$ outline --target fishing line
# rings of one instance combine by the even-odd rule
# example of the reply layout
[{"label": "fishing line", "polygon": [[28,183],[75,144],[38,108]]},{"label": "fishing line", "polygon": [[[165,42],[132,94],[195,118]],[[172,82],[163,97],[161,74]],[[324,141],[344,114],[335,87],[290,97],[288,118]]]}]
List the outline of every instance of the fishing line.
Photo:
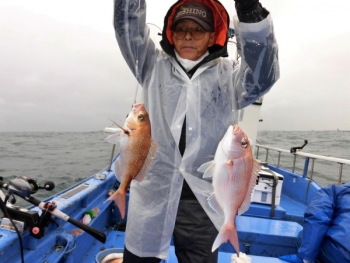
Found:
[{"label": "fishing line", "polygon": [[226,27],[227,31],[228,31],[229,28],[226,22],[223,18],[219,10],[215,4],[213,0],[211,0],[211,1],[220,17],[223,22],[225,27]]},{"label": "fishing line", "polygon": [[[110,230],[107,232],[110,233],[112,231],[119,231],[119,228],[121,224],[123,221],[124,220],[120,218],[119,222],[115,222],[114,225],[111,225]],[[111,203],[110,208],[112,210],[112,214],[114,214],[114,207]]]},{"label": "fishing line", "polygon": [[120,225],[123,220],[120,218],[119,222],[116,224],[117,226],[113,228],[117,231],[119,230],[119,227]]},{"label": "fishing line", "polygon": [[[161,31],[159,32],[162,32],[162,29],[157,25],[153,23],[147,23],[148,25],[152,25],[156,27]],[[157,35],[162,35],[162,33],[157,33],[159,34]]]},{"label": "fishing line", "polygon": [[[212,4],[216,10],[216,11],[219,15],[223,23],[225,28],[226,28],[227,36],[229,39],[229,25],[227,25],[227,23],[224,19],[218,8],[214,2],[214,0],[210,0]],[[232,110],[233,114],[233,122],[238,122],[238,117],[239,111],[235,109]],[[230,5],[231,7],[231,2]]]},{"label": "fishing line", "polygon": [[3,211],[8,217],[11,223],[14,228],[19,240],[20,246],[20,250],[21,262],[24,263],[24,251],[22,238],[21,234],[18,229],[16,225],[13,221],[12,218],[9,213],[8,213],[6,204],[9,198],[9,195],[7,194],[5,199],[4,201],[0,200],[0,207]]},{"label": "fishing line", "polygon": [[[134,98],[134,104],[136,104],[136,102],[138,91],[140,84],[140,77],[138,65],[139,61],[138,62],[138,57],[139,57],[137,45],[136,44],[135,52],[136,50],[135,69],[135,76],[137,80],[136,88]],[[138,19],[137,29],[138,37],[140,34],[140,22]],[[140,0],[138,2],[138,7],[135,12],[136,14],[140,8]]]},{"label": "fishing line", "polygon": [[[236,37],[236,41],[228,39],[228,43],[233,44],[233,45],[234,46],[230,45],[231,54],[235,53],[235,61],[237,61],[239,60],[239,56],[237,48],[237,39]],[[228,37],[232,39],[237,36],[236,35],[235,32],[232,34],[230,32],[230,24],[228,27],[230,37]],[[229,9],[231,13],[234,8],[232,7],[233,1],[230,1],[229,8]],[[232,17],[232,21],[231,18],[229,20],[231,25],[231,20],[233,24],[233,14]],[[233,25],[232,28],[234,31]],[[235,64],[232,65],[235,66]],[[235,51],[234,49],[235,47]]]},{"label": "fishing line", "polygon": [[[137,81],[135,92],[134,99],[134,103],[132,104],[136,104],[137,95],[138,93],[139,85],[140,85],[138,81],[138,77],[136,77]],[[138,75],[138,59],[137,61],[136,59],[135,68],[136,75]]]}]

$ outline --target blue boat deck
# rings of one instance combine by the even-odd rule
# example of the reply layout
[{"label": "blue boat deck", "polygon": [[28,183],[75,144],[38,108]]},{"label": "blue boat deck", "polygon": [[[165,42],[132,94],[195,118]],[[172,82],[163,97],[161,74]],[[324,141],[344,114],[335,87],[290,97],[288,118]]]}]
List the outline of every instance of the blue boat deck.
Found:
[{"label": "blue boat deck", "polygon": [[[38,240],[31,236],[27,230],[23,234],[25,262],[88,263],[95,263],[95,257],[100,251],[111,248],[124,248],[124,232],[114,230],[121,217],[118,210],[113,203],[105,202],[108,190],[115,188],[115,174],[105,171],[106,179],[91,177],[63,192],[56,195],[45,201],[54,201],[60,210],[76,220],[81,219],[84,211],[96,207],[100,208],[100,214],[90,222],[92,227],[106,233],[107,241],[103,244],[85,232],[75,237],[72,233],[76,228],[73,224],[68,224],[61,219],[56,219],[59,225],[51,224],[46,228],[44,237]],[[299,231],[302,229],[301,224],[308,201],[317,190],[314,186],[311,187],[307,179],[297,175],[297,180],[287,175],[284,179],[280,204],[276,207],[274,216],[270,217],[271,206],[263,204],[252,203],[250,209],[243,215],[236,218],[237,227],[241,252],[245,253],[255,262],[284,262],[277,258],[284,255],[297,253],[296,244]],[[0,262],[13,262],[19,263],[19,243],[16,234],[6,229],[0,229]],[[229,263],[234,251],[230,243],[225,243],[219,247],[219,263]],[[161,263],[177,263],[173,245],[169,251],[169,259]],[[41,212],[39,208],[31,209]]]},{"label": "blue boat deck", "polygon": [[286,210],[285,220],[297,222],[301,224],[302,224],[304,218],[304,214],[307,207],[307,205],[296,201],[285,195],[282,195],[281,201],[280,205]]},{"label": "blue boat deck", "polygon": [[307,207],[307,205],[300,202],[294,200],[286,195],[282,194],[281,197],[280,205],[276,206],[274,212],[274,216],[271,216],[271,205],[252,203],[248,211],[244,215],[257,217],[270,218],[281,220],[297,222],[297,223],[302,224],[303,220],[304,213]]}]

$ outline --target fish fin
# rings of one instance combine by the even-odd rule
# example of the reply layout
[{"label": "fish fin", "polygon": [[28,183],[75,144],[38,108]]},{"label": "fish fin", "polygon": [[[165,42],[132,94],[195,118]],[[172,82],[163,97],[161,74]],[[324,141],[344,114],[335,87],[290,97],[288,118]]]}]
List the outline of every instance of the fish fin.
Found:
[{"label": "fish fin", "polygon": [[254,187],[258,178],[259,172],[261,170],[261,166],[259,162],[257,160],[253,159],[253,163],[252,174],[250,178],[249,186],[248,187],[245,198],[242,204],[238,210],[238,215],[240,215],[247,211],[249,209],[251,202],[251,194]]},{"label": "fish fin", "polygon": [[105,138],[106,141],[112,144],[118,144],[121,136],[123,134],[123,130],[119,128],[118,128],[114,134],[112,134]]},{"label": "fish fin", "polygon": [[234,161],[232,159],[228,159],[226,163],[225,162],[223,168],[224,168],[221,173],[226,172],[227,175],[229,179],[230,183],[234,182],[234,172],[233,174],[234,168]]},{"label": "fish fin", "polygon": [[134,178],[136,181],[141,182],[144,178],[148,168],[152,162],[155,155],[158,150],[158,147],[156,141],[152,138],[151,137],[151,142],[149,150],[146,158],[143,165],[140,170],[136,177]]},{"label": "fish fin", "polygon": [[232,159],[228,159],[226,163],[225,164],[231,168],[234,166],[234,161]]},{"label": "fish fin", "polygon": [[240,249],[238,237],[236,226],[236,224],[234,220],[233,228],[230,233],[229,236],[229,240],[232,245],[234,248],[237,254],[238,256],[240,252]]},{"label": "fish fin", "polygon": [[115,121],[111,120],[114,124],[122,130],[125,134],[129,134],[130,132],[130,130],[126,129],[117,123]]},{"label": "fish fin", "polygon": [[213,161],[208,162],[201,165],[197,170],[199,172],[205,173],[203,175],[203,178],[209,178],[213,177],[215,165],[214,159]]},{"label": "fish fin", "polygon": [[125,216],[126,204],[126,192],[121,190],[119,187],[118,190],[106,200],[109,200],[114,201],[118,207],[119,211],[121,215],[121,217],[123,220]]},{"label": "fish fin", "polygon": [[259,161],[255,159],[253,159],[253,173],[257,174],[255,175],[258,176],[258,175],[261,170],[261,165],[260,161]]},{"label": "fish fin", "polygon": [[236,251],[236,252],[238,255],[240,251],[238,238],[236,226],[234,221],[234,224],[226,224],[222,227],[213,244],[212,248],[212,252],[213,252],[218,248],[219,248],[221,244],[225,243],[226,241],[230,241]]},{"label": "fish fin", "polygon": [[208,202],[210,207],[215,211],[218,215],[223,216],[222,208],[221,207],[217,200],[216,201],[215,195],[213,192],[207,199]]}]

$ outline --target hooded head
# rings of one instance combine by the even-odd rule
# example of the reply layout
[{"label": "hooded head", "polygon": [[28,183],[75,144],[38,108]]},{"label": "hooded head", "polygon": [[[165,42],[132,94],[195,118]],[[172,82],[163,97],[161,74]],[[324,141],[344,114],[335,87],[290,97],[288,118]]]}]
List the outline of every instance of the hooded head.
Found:
[{"label": "hooded head", "polygon": [[198,0],[194,2],[193,0],[179,0],[172,6],[171,6],[166,15],[164,21],[164,25],[162,37],[161,46],[165,52],[173,56],[174,54],[173,29],[180,20],[187,19],[191,19],[197,23],[206,30],[215,32],[215,43],[208,49],[209,53],[213,53],[218,52],[216,56],[227,56],[227,47],[229,19],[229,15],[223,5],[218,0]]}]

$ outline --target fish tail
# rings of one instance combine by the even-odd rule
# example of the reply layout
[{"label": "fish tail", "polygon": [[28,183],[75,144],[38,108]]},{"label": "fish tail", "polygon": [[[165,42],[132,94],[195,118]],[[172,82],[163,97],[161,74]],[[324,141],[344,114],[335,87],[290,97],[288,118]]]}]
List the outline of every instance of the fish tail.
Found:
[{"label": "fish tail", "polygon": [[225,224],[220,231],[213,244],[212,248],[212,252],[216,250],[219,246],[227,241],[231,241],[230,242],[233,246],[238,256],[240,250],[239,248],[239,244],[237,232],[235,224]]},{"label": "fish tail", "polygon": [[108,200],[113,200],[116,204],[118,207],[119,211],[121,215],[121,217],[123,220],[125,216],[126,202],[126,192],[122,190],[119,188],[113,195],[108,198]]}]

